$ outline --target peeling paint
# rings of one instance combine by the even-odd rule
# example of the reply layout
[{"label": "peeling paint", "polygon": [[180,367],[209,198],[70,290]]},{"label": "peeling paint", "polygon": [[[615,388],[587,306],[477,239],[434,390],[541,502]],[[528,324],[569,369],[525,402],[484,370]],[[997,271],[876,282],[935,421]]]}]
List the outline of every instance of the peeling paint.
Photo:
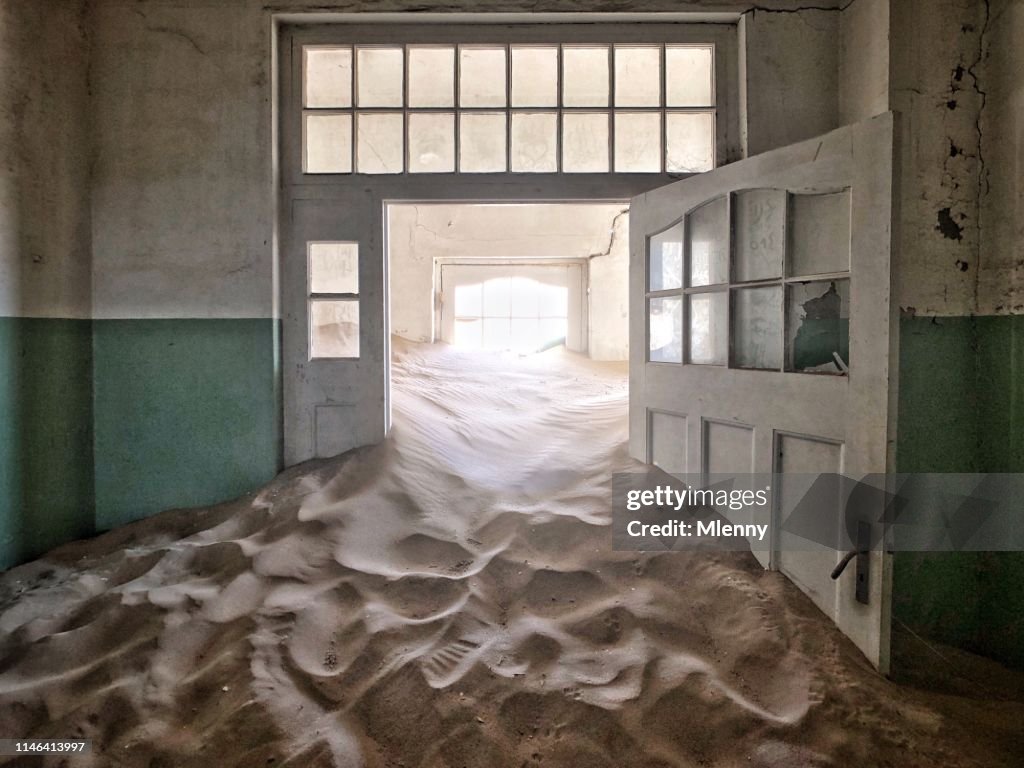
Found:
[{"label": "peeling paint", "polygon": [[941,233],[946,239],[960,241],[963,239],[963,227],[955,221],[951,213],[951,208],[948,207],[938,210],[937,218],[938,222],[935,229]]}]

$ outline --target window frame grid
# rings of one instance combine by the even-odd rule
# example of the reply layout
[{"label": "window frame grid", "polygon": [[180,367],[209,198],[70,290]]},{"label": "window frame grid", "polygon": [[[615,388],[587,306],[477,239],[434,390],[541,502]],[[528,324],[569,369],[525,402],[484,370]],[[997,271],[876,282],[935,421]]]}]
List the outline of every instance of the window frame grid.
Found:
[{"label": "window frame grid", "polygon": [[[449,42],[406,41],[401,43],[348,41],[335,43],[299,42],[298,77],[301,128],[300,137],[300,175],[302,179],[363,176],[449,175],[461,173],[460,114],[476,112],[505,112],[505,171],[471,172],[473,176],[504,173],[526,176],[542,176],[549,173],[580,175],[595,173],[681,176],[697,172],[668,170],[668,115],[673,114],[709,114],[712,122],[711,137],[712,169],[719,167],[719,122],[721,106],[717,88],[719,43],[711,38],[704,42],[644,41],[607,42],[607,38],[585,42],[517,41],[491,42],[456,40],[453,34]],[[455,125],[453,133],[455,161],[453,171],[410,172],[408,121],[410,113],[455,112]],[[358,162],[358,115],[365,113],[401,113],[403,120],[403,167],[401,172],[367,174],[360,170]],[[409,107],[409,50],[415,48],[449,48],[454,50],[453,107]],[[555,48],[557,53],[556,80],[556,107],[516,107],[512,105],[512,48]],[[350,114],[352,127],[351,172],[308,172],[305,133],[306,118],[316,114]],[[306,49],[332,49],[346,48],[351,51],[350,107],[306,107]],[[617,113],[656,113],[660,119],[659,171],[618,171],[615,162],[615,126]],[[668,106],[667,101],[667,49],[671,47],[710,48],[711,65],[710,78],[711,104],[697,106]],[[564,106],[565,48],[606,48],[608,57],[608,98],[605,106]],[[556,112],[555,171],[518,171],[512,169],[512,119],[515,114],[547,113]],[[616,104],[616,48],[659,48],[659,106],[620,106]],[[602,113],[607,119],[608,158],[606,171],[564,171],[564,115],[573,113]],[[463,106],[461,90],[461,51],[465,48],[502,48],[505,60],[504,106]],[[381,107],[360,105],[358,95],[359,49],[400,49],[402,57],[402,106]]]},{"label": "window frame grid", "polygon": [[[737,190],[709,198],[690,209],[657,231],[644,237],[645,365],[678,366],[696,366],[713,369],[840,377],[849,376],[849,371],[837,374],[827,372],[792,370],[789,364],[790,355],[789,286],[795,284],[838,282],[853,283],[853,269],[823,273],[789,275],[791,265],[790,220],[792,191],[767,187],[756,187],[748,190]],[[782,234],[783,254],[780,277],[740,281],[736,279],[735,220],[735,197],[740,193],[757,190],[782,191],[785,203]],[[755,368],[737,365],[734,345],[735,304],[734,293],[739,290],[778,286],[782,292],[780,327],[782,338],[782,360],[779,367]],[[690,216],[702,207],[723,197],[726,201],[727,235],[727,279],[724,283],[690,286]],[[690,360],[689,330],[690,326],[690,296],[723,292],[726,296],[726,362],[722,364],[695,363]],[[681,362],[651,360],[650,337],[651,299],[678,297],[682,302]],[[651,239],[675,227],[682,223],[682,278],[680,287],[651,291]],[[812,194],[821,195],[849,192],[849,186],[841,189],[817,190]],[[849,369],[851,361],[844,361]]]},{"label": "window frame grid", "polygon": [[[307,358],[308,362],[319,361],[359,360],[362,356],[362,313],[360,264],[362,249],[359,241],[335,239],[312,239],[306,241],[306,301]],[[312,308],[315,303],[324,301],[347,302],[357,303],[359,320],[357,338],[359,345],[359,354],[352,356],[314,356],[313,351],[313,313]],[[314,245],[352,245],[356,247],[356,277],[358,290],[354,292],[317,292],[312,289],[313,276],[312,255]]]}]

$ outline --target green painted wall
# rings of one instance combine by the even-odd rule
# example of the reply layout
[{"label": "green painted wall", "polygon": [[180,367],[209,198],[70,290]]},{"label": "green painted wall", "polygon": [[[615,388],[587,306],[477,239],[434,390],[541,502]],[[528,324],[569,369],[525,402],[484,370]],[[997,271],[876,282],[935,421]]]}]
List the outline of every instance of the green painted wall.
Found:
[{"label": "green painted wall", "polygon": [[93,486],[92,377],[90,320],[0,318],[0,569],[33,558],[56,545],[93,533],[94,490]]},{"label": "green painted wall", "polygon": [[[937,318],[905,316],[901,321],[900,397],[897,466],[898,472],[1024,472],[1024,319],[1020,316]],[[894,565],[894,615],[917,633],[1024,668],[1024,553],[898,553]]]},{"label": "green painted wall", "polygon": [[155,320],[94,320],[96,499],[96,525],[100,531],[170,508],[212,504],[249,492],[272,478],[279,467],[280,442],[276,348],[277,321],[269,319],[163,319]]}]

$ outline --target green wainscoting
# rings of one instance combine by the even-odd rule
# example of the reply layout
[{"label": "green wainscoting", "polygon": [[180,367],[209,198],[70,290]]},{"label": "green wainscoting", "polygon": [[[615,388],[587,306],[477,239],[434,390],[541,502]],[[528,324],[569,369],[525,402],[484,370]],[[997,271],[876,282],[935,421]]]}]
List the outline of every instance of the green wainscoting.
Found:
[{"label": "green wainscoting", "polygon": [[93,533],[94,500],[93,467],[91,324],[89,320],[32,318],[0,318],[0,568],[6,568],[37,556],[55,546]]},{"label": "green wainscoting", "polygon": [[162,319],[154,320],[94,320],[96,527],[101,531],[171,508],[213,504],[253,490],[271,479],[279,468],[280,440],[276,349],[277,321],[269,319]]}]

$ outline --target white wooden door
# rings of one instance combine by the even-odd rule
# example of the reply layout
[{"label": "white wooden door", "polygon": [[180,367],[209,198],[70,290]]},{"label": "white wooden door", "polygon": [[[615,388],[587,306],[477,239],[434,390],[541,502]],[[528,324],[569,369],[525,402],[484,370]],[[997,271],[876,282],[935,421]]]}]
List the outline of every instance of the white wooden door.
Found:
[{"label": "white wooden door", "polygon": [[442,341],[470,348],[532,352],[563,337],[568,350],[586,352],[586,331],[583,265],[578,263],[527,264],[519,263],[445,263],[440,266],[441,313],[440,334]]},{"label": "white wooden door", "polygon": [[[773,506],[760,521],[771,525],[771,544],[755,553],[765,566],[779,569],[808,594],[883,672],[888,668],[891,559],[878,544],[871,552],[858,602],[854,567],[831,579],[831,572],[846,553],[824,544],[796,543],[780,524],[778,510],[791,503],[807,473],[832,472],[854,476],[891,471],[895,396],[896,308],[890,300],[892,289],[894,115],[883,115],[803,143],[760,155],[638,196],[631,204],[630,327],[630,450],[634,457],[672,471],[696,475],[778,473]],[[840,503],[819,513],[840,517]]]}]

